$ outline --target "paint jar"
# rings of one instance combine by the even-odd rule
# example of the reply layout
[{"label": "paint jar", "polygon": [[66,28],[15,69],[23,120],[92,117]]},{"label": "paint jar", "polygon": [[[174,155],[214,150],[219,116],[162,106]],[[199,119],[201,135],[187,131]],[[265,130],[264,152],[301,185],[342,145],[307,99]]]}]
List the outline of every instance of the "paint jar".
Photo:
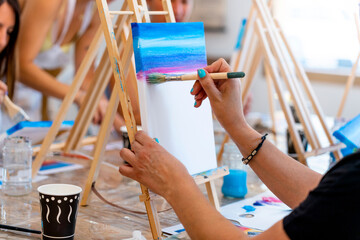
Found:
[{"label": "paint jar", "polygon": [[32,162],[32,154],[31,141],[26,137],[18,136],[16,137],[9,137],[4,140],[4,144],[2,156],[3,158],[3,166],[2,170],[3,174],[3,179],[2,190],[6,195],[17,196],[25,195],[31,192],[32,186],[31,170]]},{"label": "paint jar", "polygon": [[224,197],[244,198],[248,191],[247,186],[247,170],[248,166],[244,165],[241,160],[242,159],[242,155],[234,142],[230,141],[230,142],[226,143],[224,147],[223,162],[224,165],[229,167],[229,175],[224,176],[222,188],[221,189]]},{"label": "paint jar", "polygon": [[[126,126],[122,126],[120,129],[120,130],[122,134],[124,148],[126,148],[131,149],[131,145]],[[137,131],[142,130],[141,126],[137,126]]]}]

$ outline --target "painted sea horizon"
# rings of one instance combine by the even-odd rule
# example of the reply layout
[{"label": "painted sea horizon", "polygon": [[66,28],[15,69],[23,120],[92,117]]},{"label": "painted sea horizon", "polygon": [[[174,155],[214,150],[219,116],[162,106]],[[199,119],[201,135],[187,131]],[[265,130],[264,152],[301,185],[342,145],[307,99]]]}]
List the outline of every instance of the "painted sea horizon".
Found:
[{"label": "painted sea horizon", "polygon": [[197,69],[207,66],[204,30],[203,23],[196,22],[198,23],[132,23],[133,43],[135,57],[136,71],[138,80],[142,81],[146,80],[146,76],[152,73],[161,73],[174,75],[178,75],[196,72]]}]

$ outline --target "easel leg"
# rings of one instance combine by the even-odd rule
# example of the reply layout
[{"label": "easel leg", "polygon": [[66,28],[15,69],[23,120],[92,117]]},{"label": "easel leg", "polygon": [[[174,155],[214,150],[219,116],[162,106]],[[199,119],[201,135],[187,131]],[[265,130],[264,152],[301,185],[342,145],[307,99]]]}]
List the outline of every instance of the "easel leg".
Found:
[{"label": "easel leg", "polygon": [[[285,37],[280,25],[276,20],[275,22],[276,25],[279,30],[281,37],[292,60],[294,62],[296,71],[307,95],[311,103],[314,110],[320,121],[322,127],[325,133],[330,144],[330,145],[334,145],[334,142],[331,135],[329,130],[325,122],[324,114],[322,110],[314,92],[312,88],[309,80],[304,70],[301,66],[300,64],[295,57]],[[336,150],[335,150],[331,152],[333,152],[336,159],[339,160],[341,155],[340,151]]]},{"label": "easel leg", "polygon": [[119,105],[119,97],[115,88],[112,92],[109,104],[106,113],[105,117],[100,129],[98,139],[95,147],[94,156],[86,184],[81,202],[81,206],[85,206],[88,204],[88,200],[92,185],[97,179],[100,167],[106,146],[106,143],[109,137],[111,128],[112,123],[114,120],[118,103]]},{"label": "easel leg", "polygon": [[272,121],[272,131],[274,134],[274,139],[276,143],[276,127],[275,108],[274,97],[272,81],[270,73],[269,67],[267,64],[263,64],[265,65],[265,77],[267,84],[269,106],[270,114]]},{"label": "easel leg", "polygon": [[[69,108],[74,101],[76,94],[79,90],[85,77],[85,76],[89,69],[92,62],[96,55],[97,50],[100,46],[101,41],[93,41],[90,46],[88,51],[78,71],[70,88],[70,92],[66,96],[61,105],[59,112],[43,142],[40,151],[32,165],[32,177],[35,178],[45,158],[47,152],[51,144],[53,143],[62,123]],[[94,38],[99,39],[102,33],[100,27]]]},{"label": "easel leg", "polygon": [[306,162],[304,156],[304,148],[301,142],[299,134],[295,126],[295,122],[290,110],[290,108],[284,97],[280,82],[280,77],[276,67],[275,60],[271,52],[269,44],[265,35],[264,30],[260,22],[259,19],[256,23],[256,30],[259,36],[262,47],[265,54],[266,64],[268,64],[271,76],[271,78],[273,81],[277,95],[278,95],[280,104],[285,116],[287,122],[290,135],[294,143],[295,150],[298,154],[299,161],[306,165]]},{"label": "easel leg", "polygon": [[225,133],[225,135],[219,151],[217,157],[217,165],[220,166],[222,165],[222,159],[224,151],[225,144],[229,141],[230,137],[229,137],[228,133]]},{"label": "easel leg", "polygon": [[349,76],[347,80],[347,81],[343,96],[342,97],[340,105],[336,116],[339,118],[342,116],[343,111],[347,98],[347,97],[352,86],[353,86],[356,75],[356,72],[358,65],[360,57],[360,51],[355,62],[352,68],[351,74]]},{"label": "easel leg", "polygon": [[207,194],[210,202],[219,212],[220,208],[220,205],[219,200],[217,194],[215,185],[214,180],[210,180],[210,181],[205,183],[207,191]]},{"label": "easel leg", "polygon": [[77,149],[76,148],[77,143],[81,141],[87,130],[98,103],[104,91],[104,87],[103,86],[105,82],[103,76],[106,70],[110,68],[109,61],[107,56],[108,55],[104,53],[99,66],[98,67],[95,72],[95,75],[92,83],[87,91],[85,96],[84,103],[80,108],[74,125],[66,142],[66,145],[64,151],[67,152]]}]

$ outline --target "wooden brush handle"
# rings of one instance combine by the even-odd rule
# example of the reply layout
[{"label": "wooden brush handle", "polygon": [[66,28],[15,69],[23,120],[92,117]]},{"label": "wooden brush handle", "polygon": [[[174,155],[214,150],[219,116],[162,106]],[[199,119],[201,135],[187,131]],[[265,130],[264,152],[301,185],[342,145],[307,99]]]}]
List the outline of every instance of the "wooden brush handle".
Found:
[{"label": "wooden brush handle", "polygon": [[[227,72],[224,72],[220,73],[210,73],[210,76],[214,79],[225,79],[229,78],[227,76]],[[198,75],[196,74],[186,74],[181,76],[181,80],[185,81],[188,80],[194,80],[198,79]]]},{"label": "wooden brush handle", "polygon": [[[221,79],[238,78],[243,78],[245,75],[245,73],[241,72],[220,72],[218,73],[210,73],[210,75],[212,78],[213,79]],[[186,74],[181,76],[181,80],[194,80],[198,79],[198,75],[196,74]]]}]

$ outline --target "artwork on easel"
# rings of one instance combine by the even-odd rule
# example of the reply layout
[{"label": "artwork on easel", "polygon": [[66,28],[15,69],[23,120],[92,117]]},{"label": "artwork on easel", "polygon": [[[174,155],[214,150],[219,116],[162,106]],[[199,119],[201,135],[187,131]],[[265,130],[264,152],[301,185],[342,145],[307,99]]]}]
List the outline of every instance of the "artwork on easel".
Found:
[{"label": "artwork on easel", "polygon": [[180,160],[187,168],[190,174],[217,168],[211,110],[208,100],[204,101],[202,107],[194,109],[194,98],[190,93],[194,81],[178,82],[170,82],[159,84],[146,84],[146,77],[151,73],[177,74],[196,73],[197,69],[207,66],[203,23],[132,23],[134,53],[137,73],[142,126],[145,131],[152,137],[156,137],[164,148]]}]

